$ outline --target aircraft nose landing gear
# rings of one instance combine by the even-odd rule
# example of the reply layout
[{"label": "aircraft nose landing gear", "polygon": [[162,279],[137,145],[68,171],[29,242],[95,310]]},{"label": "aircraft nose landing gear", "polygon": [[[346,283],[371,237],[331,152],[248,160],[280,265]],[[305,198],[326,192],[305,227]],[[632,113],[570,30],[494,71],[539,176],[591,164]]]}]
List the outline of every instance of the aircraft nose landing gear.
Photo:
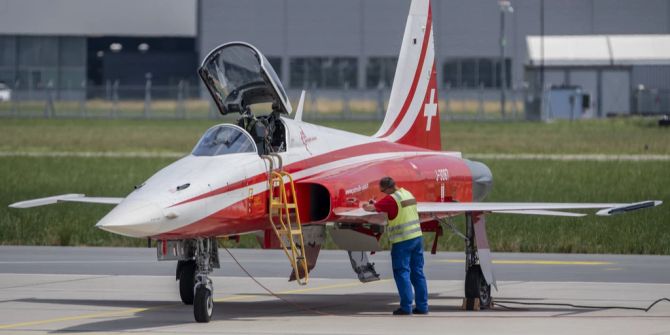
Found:
[{"label": "aircraft nose landing gear", "polygon": [[179,292],[182,302],[187,305],[193,305],[195,321],[200,322],[209,322],[212,316],[214,304],[213,299],[213,283],[209,276],[215,268],[220,268],[217,238],[198,238],[183,240],[157,240],[157,253],[159,261],[173,261],[177,259],[176,278],[179,282]]},{"label": "aircraft nose landing gear", "polygon": [[213,264],[218,264],[218,253],[217,244],[215,239],[197,239],[195,247],[195,259],[196,269],[193,304],[195,321],[203,323],[209,322],[213,313],[213,281],[207,276],[212,272]]}]

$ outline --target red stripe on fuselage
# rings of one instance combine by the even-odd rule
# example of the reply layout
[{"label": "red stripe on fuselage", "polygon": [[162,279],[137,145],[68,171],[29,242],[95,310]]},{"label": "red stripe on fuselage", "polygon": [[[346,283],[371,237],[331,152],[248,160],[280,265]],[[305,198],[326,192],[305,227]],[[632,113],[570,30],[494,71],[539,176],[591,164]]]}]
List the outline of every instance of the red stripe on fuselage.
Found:
[{"label": "red stripe on fuselage", "polygon": [[416,69],[411,88],[399,114],[395,119],[393,123],[389,129],[380,137],[385,137],[389,135],[394,131],[405,116],[414,97],[419,80],[421,76],[423,65],[425,61],[425,57],[429,42],[430,34],[432,27],[432,18],[431,9],[429,4],[427,21],[426,26],[426,30],[424,35],[422,48],[417,68]]},{"label": "red stripe on fuselage", "polygon": [[[300,178],[304,182],[321,184],[331,192],[331,208],[356,207],[361,203],[351,203],[350,199],[364,201],[378,197],[380,193],[376,187],[370,187],[351,195],[346,195],[344,190],[354,185],[368,184],[384,175],[393,175],[400,184],[414,194],[418,201],[472,201],[472,178],[468,167],[461,159],[445,156],[436,152],[417,156],[406,157],[402,160],[391,158],[368,165],[362,164],[348,170],[344,167],[335,175],[327,175],[317,174],[312,177]],[[267,190],[247,199],[243,199],[194,222],[171,231],[160,234],[157,238],[187,238],[199,236],[219,236],[241,234],[270,228],[268,218],[267,208],[263,206],[255,207],[254,203],[267,201]],[[434,170],[448,168],[450,172],[449,181],[439,182],[434,179]],[[317,222],[302,222],[308,224],[320,224],[338,217],[331,211],[328,217]],[[407,169],[414,164],[419,166]],[[439,184],[443,184],[442,191]],[[329,173],[337,170],[328,170]]]},{"label": "red stripe on fuselage", "polygon": [[[401,144],[398,144],[386,141],[377,141],[379,142],[368,143],[336,150],[287,165],[284,170],[290,173],[348,158],[369,154],[382,153],[412,151],[429,151],[429,150]],[[207,198],[232,191],[267,180],[267,173],[260,173],[245,180],[241,180],[225,186],[169,206],[173,207]]]}]

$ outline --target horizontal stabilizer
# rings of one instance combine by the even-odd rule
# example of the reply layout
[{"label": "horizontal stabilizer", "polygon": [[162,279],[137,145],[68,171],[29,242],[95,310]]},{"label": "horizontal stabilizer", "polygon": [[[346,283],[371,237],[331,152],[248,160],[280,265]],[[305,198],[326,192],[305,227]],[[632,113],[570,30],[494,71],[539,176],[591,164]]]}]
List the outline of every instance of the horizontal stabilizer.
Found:
[{"label": "horizontal stabilizer", "polygon": [[125,198],[105,197],[87,197],[83,194],[64,194],[50,197],[35,199],[23,201],[11,204],[9,207],[14,208],[28,208],[54,204],[60,202],[76,202],[85,203],[108,204],[118,204]]}]

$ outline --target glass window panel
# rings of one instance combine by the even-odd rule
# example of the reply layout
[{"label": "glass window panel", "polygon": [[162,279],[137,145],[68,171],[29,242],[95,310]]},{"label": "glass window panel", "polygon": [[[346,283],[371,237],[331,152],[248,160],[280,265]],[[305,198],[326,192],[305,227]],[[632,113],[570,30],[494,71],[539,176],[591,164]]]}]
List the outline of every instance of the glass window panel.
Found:
[{"label": "glass window panel", "polygon": [[461,83],[460,88],[474,88],[478,87],[477,72],[477,59],[467,58],[469,59],[461,59]]},{"label": "glass window panel", "polygon": [[292,88],[343,88],[346,81],[351,86],[357,85],[358,72],[357,59],[352,57],[336,57],[332,58],[320,57],[312,57],[310,58],[295,58],[290,60],[290,84]]},{"label": "glass window panel", "polygon": [[7,67],[14,68],[16,65],[16,38],[12,36],[0,36],[0,67]]},{"label": "glass window panel", "polygon": [[59,78],[59,88],[68,90],[71,89],[79,89],[83,87],[83,84],[86,78],[86,72],[85,68],[75,67],[71,67],[69,68],[61,68]]},{"label": "glass window panel", "polygon": [[59,50],[60,52],[59,61],[61,66],[86,66],[86,58],[87,54],[86,45],[86,39],[82,37],[60,37],[60,46]]},{"label": "glass window panel", "polygon": [[479,59],[478,68],[478,83],[482,85],[486,88],[491,88],[495,86],[494,77],[494,62],[490,59],[483,58]]},{"label": "glass window panel", "polygon": [[395,73],[395,69],[397,65],[397,58],[393,57],[373,57],[368,60],[366,68],[366,88],[377,88],[381,86],[388,88],[392,87],[393,80]]},{"label": "glass window panel", "polygon": [[19,66],[51,66],[55,67],[58,66],[58,37],[41,37],[26,36],[18,38],[19,60]]},{"label": "glass window panel", "polygon": [[443,66],[443,81],[444,85],[453,88],[460,88],[460,76],[459,59],[448,59]]},{"label": "glass window panel", "polygon": [[320,87],[332,88],[337,87],[338,82],[341,80],[341,67],[340,63],[335,61],[336,60],[332,58],[328,58],[323,60],[322,66],[322,70],[324,75],[324,82],[321,83]]}]

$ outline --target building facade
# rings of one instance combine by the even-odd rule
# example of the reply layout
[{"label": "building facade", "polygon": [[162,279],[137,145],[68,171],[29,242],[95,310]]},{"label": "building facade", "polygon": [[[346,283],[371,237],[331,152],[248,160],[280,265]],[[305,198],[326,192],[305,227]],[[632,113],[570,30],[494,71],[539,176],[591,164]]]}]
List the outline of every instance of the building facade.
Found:
[{"label": "building facade", "polygon": [[194,70],[197,64],[196,39],[196,0],[56,0],[0,0],[0,81],[13,88],[16,93],[38,98],[51,91],[60,99],[75,98],[86,92],[86,87],[115,84],[120,86],[144,85],[149,73],[156,85],[171,85],[183,80],[196,81]]},{"label": "building facade", "polygon": [[[370,89],[391,85],[409,6],[409,0],[280,0],[276,1],[254,0],[200,0],[198,12],[198,43],[201,57],[218,44],[241,39],[256,45],[271,61],[287,87],[291,89],[331,89],[344,88]],[[529,61],[526,37],[542,35],[659,34],[670,34],[670,0],[563,0],[559,1],[511,0],[513,11],[502,14],[498,1],[446,0],[432,1],[439,85],[441,90],[450,90],[451,94],[479,90],[495,98],[505,76],[509,88],[522,88],[528,85],[524,72]],[[630,85],[658,85],[670,89],[670,83],[653,77],[655,72],[642,69],[634,74]],[[501,58],[500,34],[502,17],[505,21],[505,51]],[[504,66],[506,76],[501,72]]]}]

